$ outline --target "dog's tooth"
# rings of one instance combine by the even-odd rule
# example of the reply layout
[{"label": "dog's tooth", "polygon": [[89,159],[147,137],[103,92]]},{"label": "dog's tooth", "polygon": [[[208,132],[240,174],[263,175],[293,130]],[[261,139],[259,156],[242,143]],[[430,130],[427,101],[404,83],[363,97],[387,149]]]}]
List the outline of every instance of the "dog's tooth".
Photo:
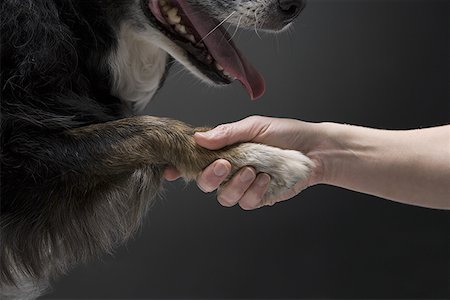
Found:
[{"label": "dog's tooth", "polygon": [[167,12],[172,8],[168,5],[163,6],[161,7],[163,12],[167,14]]},{"label": "dog's tooth", "polygon": [[175,29],[178,32],[184,35],[185,34],[187,34],[186,28],[185,26],[180,24],[176,24]]},{"label": "dog's tooth", "polygon": [[213,57],[212,56],[208,54],[206,57],[206,58],[208,62],[208,63],[212,63],[213,61]]},{"label": "dog's tooth", "polygon": [[166,6],[168,4],[166,0],[160,0],[159,2],[161,6]]},{"label": "dog's tooth", "polygon": [[176,7],[171,7],[170,11],[168,13],[169,16],[174,15],[172,16],[176,16],[178,13],[178,8]]},{"label": "dog's tooth", "polygon": [[231,74],[225,71],[223,71],[223,74],[226,76],[231,78],[232,77]]},{"label": "dog's tooth", "polygon": [[217,62],[216,61],[215,66],[219,71],[223,71],[225,69]]},{"label": "dog's tooth", "polygon": [[178,8],[174,7],[167,12],[168,20],[171,25],[174,25],[180,23],[181,19],[181,17],[177,15],[178,13]]},{"label": "dog's tooth", "polygon": [[185,36],[187,39],[193,43],[197,42],[196,41],[194,35],[190,34],[189,34]]}]

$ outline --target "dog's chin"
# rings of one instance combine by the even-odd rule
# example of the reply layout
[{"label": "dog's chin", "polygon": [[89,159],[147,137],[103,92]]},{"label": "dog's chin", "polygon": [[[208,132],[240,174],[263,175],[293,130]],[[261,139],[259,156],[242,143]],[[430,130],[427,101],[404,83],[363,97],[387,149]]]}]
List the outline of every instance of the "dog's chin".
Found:
[{"label": "dog's chin", "polygon": [[226,85],[236,80],[241,82],[252,99],[260,97],[265,91],[264,79],[245,58],[233,42],[230,36],[220,22],[203,13],[193,9],[185,0],[141,0],[142,6],[146,16],[154,27],[162,34],[161,47],[191,72],[206,83],[213,85]]}]

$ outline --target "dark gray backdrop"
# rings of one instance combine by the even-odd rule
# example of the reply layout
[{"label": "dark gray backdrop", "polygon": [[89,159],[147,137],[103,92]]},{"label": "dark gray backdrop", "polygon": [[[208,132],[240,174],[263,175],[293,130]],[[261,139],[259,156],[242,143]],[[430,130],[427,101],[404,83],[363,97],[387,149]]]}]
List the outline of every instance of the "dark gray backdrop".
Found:
[{"label": "dark gray backdrop", "polygon": [[[76,298],[274,298],[288,297],[329,298],[412,298],[450,298],[450,214],[446,212],[407,206],[329,186],[318,186],[309,189],[291,201],[251,212],[244,212],[237,207],[229,209],[220,207],[213,194],[205,195],[192,184],[170,183],[164,198],[152,210],[140,234],[112,257],[106,255],[102,261],[79,267],[54,285],[54,293],[44,298],[51,299]],[[148,114],[173,117],[197,125],[211,125],[240,119],[253,114],[298,118],[310,121],[335,121],[391,129],[404,129],[431,126],[450,122],[449,70],[450,10],[448,1],[317,1],[311,0],[294,29],[277,37],[262,34],[262,41],[254,33],[239,33],[237,42],[266,77],[268,88],[265,97],[256,102],[251,102],[239,84],[220,89],[207,88],[185,72],[173,72],[164,88],[148,108]]]}]

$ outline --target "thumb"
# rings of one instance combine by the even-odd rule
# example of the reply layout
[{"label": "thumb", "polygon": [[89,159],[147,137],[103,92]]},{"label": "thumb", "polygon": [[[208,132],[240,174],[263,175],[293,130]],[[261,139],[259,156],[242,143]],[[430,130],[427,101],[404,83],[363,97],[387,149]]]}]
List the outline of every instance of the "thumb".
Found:
[{"label": "thumb", "polygon": [[263,117],[248,117],[248,118],[232,123],[220,125],[209,131],[205,132],[195,132],[194,137],[195,141],[201,146],[211,150],[215,150],[240,142],[245,142],[254,140],[267,126],[263,121]]},{"label": "thumb", "polygon": [[205,132],[195,132],[194,137],[195,141],[201,146],[211,150],[215,150],[220,149],[230,144],[234,144],[233,139],[232,124],[225,124],[215,127],[215,128]]}]

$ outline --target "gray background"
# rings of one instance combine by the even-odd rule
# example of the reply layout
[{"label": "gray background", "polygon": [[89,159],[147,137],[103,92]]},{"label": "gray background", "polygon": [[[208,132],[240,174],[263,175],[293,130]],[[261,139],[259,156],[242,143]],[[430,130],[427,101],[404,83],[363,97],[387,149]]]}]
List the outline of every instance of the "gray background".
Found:
[{"label": "gray background", "polygon": [[[220,207],[213,194],[203,194],[194,186],[178,182],[168,184],[164,199],[158,202],[152,210],[141,233],[112,256],[105,256],[102,261],[79,267],[54,284],[54,293],[44,298],[51,299],[76,298],[282,298],[324,298],[450,298],[450,214],[446,212],[407,206],[330,186],[317,186],[309,189],[291,201],[251,212],[245,212],[236,207],[229,209]],[[268,87],[266,96],[252,103],[239,84],[220,89],[206,87],[184,71],[173,71],[166,85],[147,110],[150,114],[173,117],[197,125],[213,125],[240,119],[253,114],[288,117],[311,121],[335,121],[391,129],[404,129],[431,126],[450,122],[449,70],[450,10],[448,1],[317,1],[311,0],[294,29],[277,37],[262,34],[262,41],[254,33],[239,33],[237,42],[266,78]]]}]

